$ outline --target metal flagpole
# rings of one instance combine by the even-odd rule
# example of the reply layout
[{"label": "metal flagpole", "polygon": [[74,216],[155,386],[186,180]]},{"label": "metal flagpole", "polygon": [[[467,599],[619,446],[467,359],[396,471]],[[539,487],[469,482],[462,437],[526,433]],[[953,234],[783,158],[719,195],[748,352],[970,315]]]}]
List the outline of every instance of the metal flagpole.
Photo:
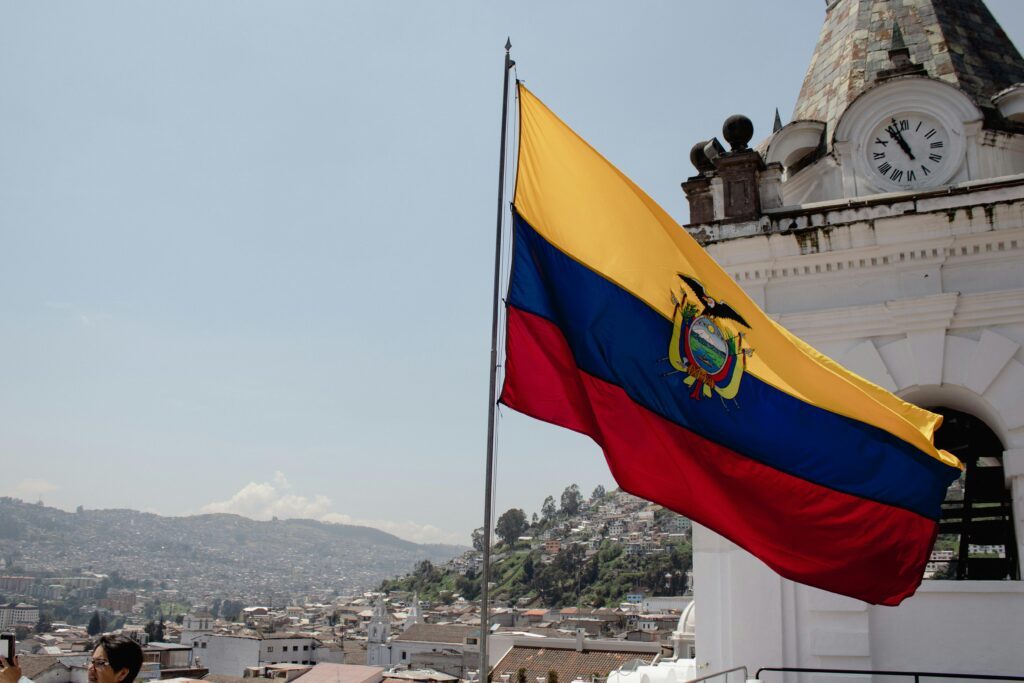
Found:
[{"label": "metal flagpole", "polygon": [[492,325],[488,406],[487,452],[485,478],[483,551],[482,568],[480,634],[479,643],[480,657],[479,682],[486,683],[489,669],[487,642],[489,627],[490,552],[492,529],[492,509],[496,391],[500,281],[500,259],[503,233],[502,229],[503,219],[507,128],[509,92],[509,73],[514,63],[510,56],[511,42],[507,38],[503,72],[503,90],[497,212],[495,262],[493,286]]}]

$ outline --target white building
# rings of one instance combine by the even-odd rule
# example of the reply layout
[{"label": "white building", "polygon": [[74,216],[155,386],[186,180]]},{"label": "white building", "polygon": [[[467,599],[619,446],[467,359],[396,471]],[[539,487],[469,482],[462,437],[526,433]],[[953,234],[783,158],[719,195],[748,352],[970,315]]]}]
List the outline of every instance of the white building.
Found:
[{"label": "white building", "polygon": [[212,633],[214,618],[209,612],[204,609],[195,611],[185,615],[182,624],[182,631],[180,635],[180,643],[183,645],[190,645],[196,640],[202,636]]},{"label": "white building", "polygon": [[214,634],[210,633],[198,636],[192,640],[195,666],[207,668],[211,674],[241,676],[247,667],[257,667],[273,664],[315,664],[318,641],[311,637],[288,634],[265,634],[261,636]]},{"label": "white building", "polygon": [[693,601],[692,595],[681,595],[679,596],[644,596],[641,606],[641,610],[646,613],[666,613],[672,611],[681,613],[689,607]]},{"label": "white building", "polygon": [[[1024,132],[1024,61],[980,0],[828,0],[823,30],[792,118],[750,153],[735,139],[734,151],[712,160],[695,149],[693,158],[701,173],[683,184],[691,207],[690,232],[772,317],[798,336],[857,373],[911,401],[945,415],[936,443],[960,456],[967,466],[962,492],[950,497],[940,531],[957,549],[951,570],[960,580],[928,581],[899,607],[874,606],[783,580],[746,552],[703,527],[694,525],[696,600],[702,618],[695,647],[701,674],[738,665],[803,667],[941,671],[983,674],[1018,674],[1024,670],[1024,592],[1018,548],[1024,544]],[[722,179],[723,160],[740,154],[753,158],[744,175]],[[886,129],[891,125],[905,131],[903,146]],[[979,553],[971,547],[994,546],[1003,552]]]},{"label": "white building", "polygon": [[[419,623],[412,626],[388,640],[386,644],[367,642],[367,665],[389,668],[426,668],[463,678],[467,675],[469,670],[478,667],[479,648],[478,643],[479,627],[459,624],[429,624]],[[373,651],[374,663],[369,663]]]},{"label": "white building", "polygon": [[17,625],[34,626],[39,620],[39,610],[37,606],[32,605],[25,603],[16,603],[12,602],[4,605],[0,605],[0,629],[10,629]]}]

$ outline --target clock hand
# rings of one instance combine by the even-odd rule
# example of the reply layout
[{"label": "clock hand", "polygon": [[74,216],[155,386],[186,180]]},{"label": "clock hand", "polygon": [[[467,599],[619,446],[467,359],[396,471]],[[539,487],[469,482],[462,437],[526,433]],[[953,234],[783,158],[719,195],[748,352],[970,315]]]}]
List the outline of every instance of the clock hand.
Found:
[{"label": "clock hand", "polygon": [[898,145],[907,155],[912,160],[916,160],[909,146],[898,129],[898,125],[893,117],[891,127],[887,127],[886,130],[892,138],[896,141]]}]

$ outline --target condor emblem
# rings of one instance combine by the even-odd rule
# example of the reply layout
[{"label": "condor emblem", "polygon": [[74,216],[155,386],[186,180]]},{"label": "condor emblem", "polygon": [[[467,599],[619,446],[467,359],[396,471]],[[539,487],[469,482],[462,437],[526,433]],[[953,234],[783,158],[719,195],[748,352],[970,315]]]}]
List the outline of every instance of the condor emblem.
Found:
[{"label": "condor emblem", "polygon": [[[681,299],[672,292],[673,308],[673,331],[670,343],[669,360],[675,370],[689,375],[683,382],[691,388],[690,397],[696,400],[713,397],[712,390],[724,399],[732,399],[737,395],[747,356],[752,355],[753,349],[744,349],[744,334],[731,329],[734,323],[749,329],[749,325],[739,313],[726,303],[712,297],[698,280],[683,274],[678,275],[686,287],[680,289]],[[690,299],[687,288],[693,293],[694,298]]]}]

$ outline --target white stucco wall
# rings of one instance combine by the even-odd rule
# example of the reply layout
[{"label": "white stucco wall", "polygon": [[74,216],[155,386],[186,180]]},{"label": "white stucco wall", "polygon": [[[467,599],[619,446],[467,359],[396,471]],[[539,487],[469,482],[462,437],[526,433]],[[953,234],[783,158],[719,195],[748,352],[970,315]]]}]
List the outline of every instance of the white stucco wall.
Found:
[{"label": "white stucco wall", "polygon": [[200,642],[207,642],[207,648],[194,648],[195,655],[199,661],[198,665],[209,669],[210,673],[222,675],[241,676],[246,667],[258,666],[260,662],[260,639],[231,636],[209,635],[202,638]]},{"label": "white stucco wall", "polygon": [[[783,326],[857,373],[916,404],[945,406],[980,417],[1002,441],[1006,483],[1013,496],[1017,545],[1024,550],[1024,187],[1019,178],[986,185],[982,182],[942,196],[892,195],[873,205],[836,204],[807,210],[799,217],[801,233],[783,232],[714,243],[708,251]],[[752,556],[707,529],[694,524],[695,605],[700,618],[695,640],[700,674],[746,664],[752,674],[761,666],[910,670],[1022,675],[1024,662],[1024,581],[925,582],[917,594],[898,607],[877,607],[783,580]],[[812,235],[805,226],[821,226]]]},{"label": "white stucco wall", "polygon": [[[695,525],[695,569],[703,577],[696,598],[700,622],[696,633],[697,663],[702,674],[745,664],[752,676],[759,667],[847,668],[960,673],[1021,675],[1024,670],[1024,648],[1020,645],[1024,627],[1024,581],[925,581],[917,593],[897,607],[875,606],[784,580],[753,556],[705,528]],[[773,680],[797,681],[797,677],[773,675]],[[830,679],[817,676],[816,683]],[[835,680],[856,680],[847,676]]]}]

